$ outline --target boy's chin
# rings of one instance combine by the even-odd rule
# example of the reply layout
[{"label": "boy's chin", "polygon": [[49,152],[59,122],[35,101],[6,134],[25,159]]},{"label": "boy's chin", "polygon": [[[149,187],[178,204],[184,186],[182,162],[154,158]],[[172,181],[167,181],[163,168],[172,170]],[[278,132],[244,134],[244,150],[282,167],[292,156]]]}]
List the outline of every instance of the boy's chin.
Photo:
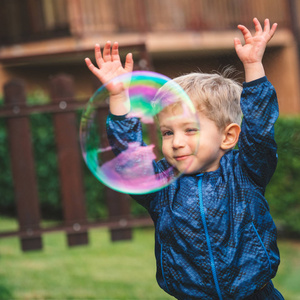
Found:
[{"label": "boy's chin", "polygon": [[183,174],[188,175],[192,175],[201,173],[201,170],[193,170],[191,167],[187,168],[178,168],[174,167],[174,171],[176,175]]}]

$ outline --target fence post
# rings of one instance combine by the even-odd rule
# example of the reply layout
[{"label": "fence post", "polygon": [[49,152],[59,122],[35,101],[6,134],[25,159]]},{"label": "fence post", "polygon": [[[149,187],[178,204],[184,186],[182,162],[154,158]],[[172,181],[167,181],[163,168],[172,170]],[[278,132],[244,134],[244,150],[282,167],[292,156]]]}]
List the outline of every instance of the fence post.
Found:
[{"label": "fence post", "polygon": [[65,223],[68,226],[72,226],[74,232],[67,232],[68,246],[88,244],[88,235],[87,231],[81,229],[82,225],[87,223],[86,218],[85,198],[83,184],[83,179],[81,167],[82,159],[79,144],[79,132],[76,112],[63,111],[67,108],[69,102],[74,100],[74,84],[72,78],[66,75],[58,75],[50,80],[50,90],[52,102],[57,103],[61,111],[53,115],[54,126],[57,148],[63,207]]},{"label": "fence post", "polygon": [[24,83],[19,80],[12,80],[4,85],[4,98],[5,104],[11,106],[16,117],[8,118],[7,122],[8,136],[10,149],[12,172],[17,213],[20,231],[25,232],[27,236],[20,238],[21,244],[22,251],[42,249],[42,236],[34,232],[40,228],[40,215],[38,193],[35,170],[30,128],[29,116],[23,116],[17,117],[23,107],[26,106],[26,97]]}]

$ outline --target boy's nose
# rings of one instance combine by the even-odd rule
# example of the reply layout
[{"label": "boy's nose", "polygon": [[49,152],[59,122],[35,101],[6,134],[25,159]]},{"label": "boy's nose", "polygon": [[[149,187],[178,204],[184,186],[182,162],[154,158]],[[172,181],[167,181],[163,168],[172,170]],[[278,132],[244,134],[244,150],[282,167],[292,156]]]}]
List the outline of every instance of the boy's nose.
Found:
[{"label": "boy's nose", "polygon": [[175,149],[179,148],[184,147],[185,143],[185,140],[183,136],[178,134],[176,135],[174,135],[173,140],[173,148]]}]

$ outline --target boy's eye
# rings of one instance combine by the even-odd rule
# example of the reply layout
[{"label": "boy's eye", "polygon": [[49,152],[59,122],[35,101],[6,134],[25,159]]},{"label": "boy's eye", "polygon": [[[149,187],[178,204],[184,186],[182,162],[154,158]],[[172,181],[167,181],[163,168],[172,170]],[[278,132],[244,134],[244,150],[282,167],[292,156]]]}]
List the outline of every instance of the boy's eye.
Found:
[{"label": "boy's eye", "polygon": [[164,131],[163,133],[162,131],[162,136],[170,136],[174,133],[171,131]]},{"label": "boy's eye", "polygon": [[197,128],[189,128],[185,130],[187,131],[186,132],[191,134],[196,133],[200,130]]}]

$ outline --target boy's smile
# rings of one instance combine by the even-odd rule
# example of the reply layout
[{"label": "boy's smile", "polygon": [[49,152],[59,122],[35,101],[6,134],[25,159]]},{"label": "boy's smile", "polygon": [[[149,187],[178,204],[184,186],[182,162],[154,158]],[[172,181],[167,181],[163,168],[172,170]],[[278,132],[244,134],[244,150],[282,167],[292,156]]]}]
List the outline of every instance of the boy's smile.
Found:
[{"label": "boy's smile", "polygon": [[169,109],[161,112],[158,117],[162,138],[162,151],[166,160],[180,172],[191,174],[202,172],[207,172],[216,170],[219,166],[219,161],[225,152],[221,148],[223,135],[214,122],[206,117],[203,113],[199,112],[198,111],[199,123],[193,118],[187,116],[183,116],[180,112],[180,109],[173,110]]}]

